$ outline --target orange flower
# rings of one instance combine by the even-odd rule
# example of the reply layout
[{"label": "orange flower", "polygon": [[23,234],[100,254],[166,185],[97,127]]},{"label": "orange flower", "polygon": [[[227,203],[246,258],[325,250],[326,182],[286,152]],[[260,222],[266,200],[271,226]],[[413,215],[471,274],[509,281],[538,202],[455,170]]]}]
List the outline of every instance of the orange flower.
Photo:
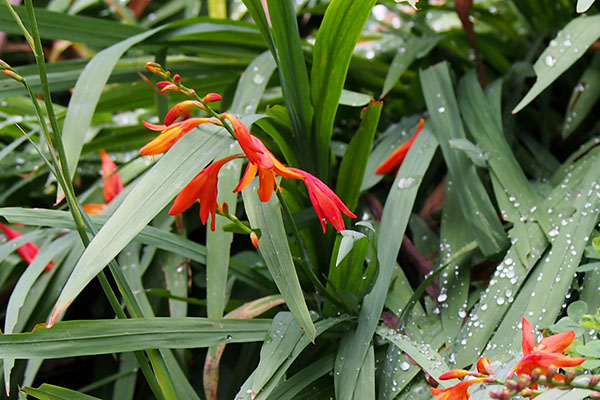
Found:
[{"label": "orange flower", "polygon": [[214,162],[204,169],[178,194],[172,207],[169,211],[170,215],[178,214],[190,208],[197,199],[200,203],[200,217],[203,224],[207,222],[209,215],[212,215],[211,229],[215,231],[215,219],[217,206],[218,182],[218,173],[224,164],[233,159],[241,157],[241,154],[235,154]]},{"label": "orange flower", "polygon": [[156,131],[161,131],[161,134],[141,149],[139,154],[146,155],[154,155],[164,153],[174,145],[177,140],[199,125],[205,123],[211,123],[220,125],[220,120],[213,118],[191,118],[169,125],[158,125],[143,121],[143,124],[149,129]]},{"label": "orange flower", "polygon": [[117,166],[105,150],[100,150],[102,169],[102,178],[104,179],[103,190],[104,199],[107,204],[114,199],[117,195],[123,191],[123,184],[119,174],[117,172]]},{"label": "orange flower", "polygon": [[424,119],[421,119],[419,123],[418,127],[415,133],[412,138],[408,141],[404,143],[398,148],[376,169],[375,173],[379,175],[380,174],[386,174],[397,168],[401,165],[403,161],[414,142],[417,137],[421,131],[424,124]]},{"label": "orange flower", "polygon": [[571,330],[546,337],[541,340],[538,344],[534,346],[534,335],[531,325],[527,319],[523,317],[522,322],[523,337],[522,345],[524,356],[508,373],[507,378],[511,376],[515,373],[518,375],[526,374],[530,375],[534,369],[540,369],[542,375],[547,375],[549,367],[561,368],[578,366],[584,362],[586,358],[574,358],[566,356],[562,352],[569,347],[575,338],[575,332]]},{"label": "orange flower", "polygon": [[[470,394],[468,393],[468,389],[471,385],[484,382],[486,378],[477,378],[473,379],[464,380],[453,386],[448,388],[440,389],[435,388],[431,388],[432,394],[438,396],[433,400],[466,400],[470,398]],[[445,379],[441,378],[446,374],[443,374],[439,379]],[[448,379],[452,379],[455,377],[449,377]]]},{"label": "orange flower", "polygon": [[[23,260],[30,264],[33,262],[39,251],[39,249],[33,242],[28,242],[17,248],[17,251]],[[4,233],[9,240],[11,240],[22,236],[22,233],[16,231],[1,223],[0,224],[0,228]],[[44,273],[45,272],[51,271],[53,264],[51,260],[44,269]]]},{"label": "orange flower", "polygon": [[356,217],[333,191],[324,183],[314,176],[307,172],[296,168],[290,168],[288,169],[305,177],[304,182],[307,188],[311,202],[320,220],[324,234],[326,231],[326,223],[331,223],[337,231],[345,230],[345,225],[341,214],[342,212],[349,217],[356,218]]},{"label": "orange flower", "polygon": [[183,117],[184,120],[190,117],[191,113],[191,108],[196,107],[200,109],[204,109],[204,106],[199,101],[193,100],[187,100],[178,103],[173,106],[169,111],[165,117],[165,125],[169,126],[176,120],[180,117]]},{"label": "orange flower", "polygon": [[276,186],[279,187],[276,179],[276,175],[291,179],[299,179],[303,180],[304,176],[293,171],[278,160],[268,149],[261,140],[251,134],[246,126],[236,116],[225,113],[221,116],[227,119],[231,122],[237,140],[249,161],[244,174],[234,192],[240,192],[250,183],[257,173],[259,174],[260,185],[258,191],[259,198],[264,202],[269,201]]},{"label": "orange flower", "polygon": [[103,192],[105,203],[94,203],[86,204],[82,206],[85,212],[89,214],[101,214],[106,207],[106,204],[113,200],[117,195],[123,191],[123,183],[117,171],[117,166],[105,150],[100,150],[102,165],[102,173],[101,175],[104,180],[103,187]]},{"label": "orange flower", "polygon": [[260,162],[256,163],[249,162],[243,176],[238,185],[233,192],[239,192],[245,188],[252,180],[258,172],[260,184],[257,192],[261,201],[266,202],[270,200],[272,194],[276,187],[279,188],[276,175],[291,179],[297,179],[304,180],[304,176],[287,167],[276,158],[257,137],[250,135],[254,146],[261,152],[257,154]]},{"label": "orange flower", "polygon": [[98,215],[102,213],[106,207],[107,206],[106,204],[98,203],[88,203],[90,204],[86,204],[82,205],[83,210],[88,214]]},{"label": "orange flower", "polygon": [[487,357],[483,356],[478,360],[477,364],[477,368],[478,372],[484,375],[490,375],[494,373],[493,369],[491,368],[490,361]]},{"label": "orange flower", "polygon": [[[263,149],[258,148],[252,136],[247,128],[240,119],[228,113],[224,113],[220,115],[231,122],[236,138],[242,149],[249,160],[253,164],[257,164],[262,168],[271,168],[268,157],[263,159],[261,156]],[[266,164],[262,164],[263,160]]]}]

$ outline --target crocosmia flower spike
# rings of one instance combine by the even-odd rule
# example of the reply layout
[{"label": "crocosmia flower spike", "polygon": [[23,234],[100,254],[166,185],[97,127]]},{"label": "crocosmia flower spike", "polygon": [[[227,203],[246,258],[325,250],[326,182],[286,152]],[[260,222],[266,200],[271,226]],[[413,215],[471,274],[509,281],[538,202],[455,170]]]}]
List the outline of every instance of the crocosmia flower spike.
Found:
[{"label": "crocosmia flower spike", "polygon": [[417,137],[421,131],[423,127],[424,123],[424,119],[421,119],[419,123],[418,127],[415,133],[412,138],[408,141],[404,143],[393,152],[383,163],[379,165],[375,172],[377,174],[385,174],[389,173],[400,166]]},{"label": "crocosmia flower spike", "polygon": [[[23,260],[29,264],[33,262],[39,251],[39,249],[33,242],[28,242],[17,248],[17,251]],[[7,239],[11,240],[22,236],[22,233],[18,232],[7,226],[1,223],[0,224],[0,228],[4,233],[6,235]],[[48,272],[52,269],[53,263],[51,260],[44,269],[44,272]]]}]

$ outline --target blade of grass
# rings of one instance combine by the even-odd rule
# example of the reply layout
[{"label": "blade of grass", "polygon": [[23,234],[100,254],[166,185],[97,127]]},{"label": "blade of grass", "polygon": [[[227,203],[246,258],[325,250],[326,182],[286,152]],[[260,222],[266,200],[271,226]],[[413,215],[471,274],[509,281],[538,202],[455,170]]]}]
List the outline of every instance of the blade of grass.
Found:
[{"label": "blade of grass", "polygon": [[379,272],[374,286],[370,293],[365,296],[359,317],[357,329],[345,352],[346,356],[340,372],[339,391],[337,395],[340,400],[352,399],[354,389],[362,363],[369,347],[385,302],[396,260],[401,244],[403,234],[406,228],[419,186],[437,148],[438,143],[426,125],[408,153],[399,171],[386,201],[379,231],[377,248],[379,264]]},{"label": "blade of grass", "polygon": [[383,105],[383,102],[372,101],[366,109],[362,111],[361,116],[362,120],[359,128],[347,148],[341,163],[337,179],[336,192],[342,201],[352,210],[356,207],[359,199],[361,185],[365,174],[369,154],[365,149],[370,149],[376,132]]},{"label": "blade of grass", "polygon": [[249,185],[248,189],[242,192],[245,209],[252,227],[261,231],[258,248],[279,290],[299,325],[311,340],[315,339],[316,331],[309,313],[291,255],[286,233],[283,223],[279,201],[275,195],[266,203],[261,202],[256,193],[259,184],[255,181]]},{"label": "blade of grass", "polygon": [[525,107],[581,57],[585,54],[587,49],[600,37],[600,15],[590,17],[582,16],[570,21],[557,35],[546,49],[542,53],[534,65],[534,69],[538,78],[535,83],[525,96],[513,110],[512,113],[517,113]]},{"label": "blade of grass", "polygon": [[99,354],[107,354],[146,349],[200,348],[223,343],[240,343],[264,340],[272,320],[222,320],[216,321],[203,318],[168,318],[143,318],[123,320],[88,320],[57,322],[52,329],[40,327],[30,333],[4,334],[0,335],[0,346],[3,356],[19,359],[60,358]]},{"label": "blade of grass", "polygon": [[21,389],[22,392],[37,399],[44,400],[100,400],[99,398],[87,395],[70,389],[48,384],[42,384],[39,388],[25,387]]},{"label": "blade of grass", "polygon": [[314,111],[313,132],[316,148],[319,153],[318,162],[318,170],[322,178],[327,179],[329,174],[330,154],[330,144],[335,116],[353,52],[365,24],[377,0],[355,0],[350,2],[342,0],[332,0],[327,7],[323,20],[317,34],[313,51],[313,61],[310,79],[310,95]]},{"label": "blade of grass", "polygon": [[286,103],[294,128],[297,149],[302,168],[314,172],[314,160],[315,154],[311,142],[311,131],[313,112],[310,97],[310,86],[296,18],[294,0],[267,0],[269,11],[272,23],[272,35],[277,52],[273,55],[277,60],[280,78]]},{"label": "blade of grass", "polygon": [[473,232],[483,253],[487,255],[497,254],[506,248],[508,244],[508,240],[492,203],[473,165],[461,151],[451,149],[448,140],[466,138],[454,93],[447,63],[441,63],[420,73],[426,103],[430,114],[434,132],[438,137],[443,154],[449,170],[449,182],[456,186],[460,201],[460,206],[467,223]]}]

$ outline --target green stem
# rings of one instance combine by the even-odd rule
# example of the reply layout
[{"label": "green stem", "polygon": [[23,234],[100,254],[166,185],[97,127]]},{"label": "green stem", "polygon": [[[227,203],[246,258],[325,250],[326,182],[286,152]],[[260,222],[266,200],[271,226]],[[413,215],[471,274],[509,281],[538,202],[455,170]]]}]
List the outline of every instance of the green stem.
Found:
[{"label": "green stem", "polygon": [[[55,171],[57,181],[63,191],[79,235],[85,247],[89,246],[90,240],[89,232],[95,236],[96,230],[89,218],[83,211],[76,198],[66,163],[66,155],[62,141],[61,135],[52,104],[51,96],[46,73],[45,62],[41,40],[35,16],[32,0],[26,0],[26,7],[33,34],[33,39],[8,1],[4,2],[31,45],[35,55],[45,100],[46,107],[53,132],[49,131],[44,121],[44,114],[30,86],[24,79],[22,80],[32,100],[39,122],[48,143],[50,157]],[[135,356],[155,396],[160,399],[177,399],[176,391],[169,377],[167,369],[163,359],[156,350],[147,350],[148,356],[154,368],[155,376],[148,365],[143,352],[134,352]],[[142,317],[142,311],[117,263],[113,260],[110,264],[110,269],[121,292],[126,304],[134,318]],[[98,276],[109,301],[115,312],[119,318],[127,318],[120,305],[117,297],[103,271]]]}]

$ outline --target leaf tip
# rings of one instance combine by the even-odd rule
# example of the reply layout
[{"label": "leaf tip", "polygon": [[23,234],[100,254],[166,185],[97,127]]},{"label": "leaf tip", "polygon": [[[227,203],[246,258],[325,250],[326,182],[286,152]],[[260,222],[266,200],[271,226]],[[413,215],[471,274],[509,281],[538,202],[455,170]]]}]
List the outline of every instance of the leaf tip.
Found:
[{"label": "leaf tip", "polygon": [[60,298],[54,307],[47,325],[47,328],[52,328],[53,326],[67,309],[71,303],[71,301],[64,305],[66,306],[61,307],[60,308],[61,304]]}]

